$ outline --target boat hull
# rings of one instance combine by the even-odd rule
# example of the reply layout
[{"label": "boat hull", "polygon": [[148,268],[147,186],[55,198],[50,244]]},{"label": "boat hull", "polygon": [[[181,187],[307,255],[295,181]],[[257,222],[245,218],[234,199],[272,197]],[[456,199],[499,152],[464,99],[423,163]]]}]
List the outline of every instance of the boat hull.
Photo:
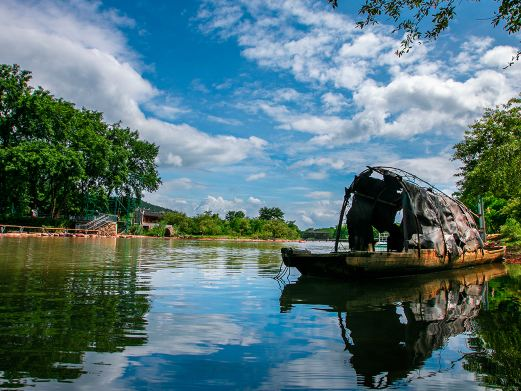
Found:
[{"label": "boat hull", "polygon": [[368,278],[407,275],[455,269],[503,261],[505,254],[505,248],[498,246],[472,252],[468,252],[456,257],[438,257],[434,249],[422,249],[419,254],[417,250],[405,252],[369,252],[357,251],[329,253],[322,254],[290,248],[281,249],[284,264],[289,267],[295,267],[304,275],[309,275],[338,278]]}]

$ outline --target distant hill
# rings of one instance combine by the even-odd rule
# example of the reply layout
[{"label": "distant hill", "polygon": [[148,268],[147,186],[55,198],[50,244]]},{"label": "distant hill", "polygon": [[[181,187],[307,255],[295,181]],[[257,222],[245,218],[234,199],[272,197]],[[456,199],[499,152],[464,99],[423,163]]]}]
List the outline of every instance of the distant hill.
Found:
[{"label": "distant hill", "polygon": [[152,211],[153,212],[172,212],[173,210],[156,205],[152,204],[142,200],[141,203],[141,208]]}]

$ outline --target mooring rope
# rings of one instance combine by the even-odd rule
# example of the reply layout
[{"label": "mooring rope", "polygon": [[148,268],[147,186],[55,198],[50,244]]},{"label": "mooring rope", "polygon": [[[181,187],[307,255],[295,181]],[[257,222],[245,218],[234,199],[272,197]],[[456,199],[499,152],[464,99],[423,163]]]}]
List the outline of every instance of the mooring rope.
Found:
[{"label": "mooring rope", "polygon": [[281,264],[279,268],[279,271],[273,278],[280,281],[281,280],[285,277],[288,277],[288,279],[291,272],[289,267],[285,266],[283,261],[281,261]]}]

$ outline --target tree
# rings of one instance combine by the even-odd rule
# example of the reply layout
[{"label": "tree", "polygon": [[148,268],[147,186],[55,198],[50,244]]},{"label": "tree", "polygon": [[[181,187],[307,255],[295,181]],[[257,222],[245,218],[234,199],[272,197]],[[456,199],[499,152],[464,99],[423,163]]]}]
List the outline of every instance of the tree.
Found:
[{"label": "tree", "polygon": [[178,234],[188,234],[192,233],[192,224],[191,220],[185,213],[177,211],[172,211],[170,212],[166,212],[163,216],[162,220],[165,224],[170,225],[174,227]]},{"label": "tree", "polygon": [[495,213],[497,214],[498,205],[502,205],[499,212],[503,217],[495,216],[496,220],[502,218],[504,223],[507,217],[512,217],[521,222],[521,99],[514,98],[504,105],[491,109],[486,110],[483,117],[470,126],[465,133],[464,140],[454,146],[454,153],[453,158],[463,163],[458,174],[462,179],[458,182],[463,202],[474,204],[480,194],[488,197],[489,205],[495,205]]},{"label": "tree", "polygon": [[28,99],[31,94],[31,89],[28,83],[31,78],[31,73],[22,69],[17,65],[9,66],[11,65],[0,64],[0,140],[3,147],[8,147],[12,139],[17,134],[17,125],[24,111]]},{"label": "tree", "polygon": [[229,222],[233,221],[234,219],[241,218],[245,218],[246,216],[244,212],[242,211],[229,211],[226,213],[225,220],[227,220]]},{"label": "tree", "polygon": [[[358,13],[363,19],[357,22],[357,26],[361,28],[378,23],[379,18],[385,16],[391,19],[397,30],[405,32],[405,37],[401,43],[401,47],[396,54],[401,55],[408,52],[414,42],[424,39],[429,40],[435,40],[449,25],[456,15],[456,7],[462,3],[452,0],[365,0],[364,4],[360,7]],[[508,34],[515,35],[521,30],[521,2],[517,0],[497,0],[498,8],[490,17],[492,27],[502,26]],[[336,9],[339,0],[327,0]],[[519,59],[521,52],[518,51],[511,64]]]},{"label": "tree", "polygon": [[280,208],[276,207],[269,208],[267,207],[262,207],[259,211],[259,219],[262,220],[283,220],[284,218],[284,213]]},{"label": "tree", "polygon": [[140,199],[144,191],[156,191],[161,182],[155,161],[159,146],[140,139],[137,131],[122,127],[119,123],[111,125],[106,124],[101,113],[84,109],[78,109],[71,103],[53,96],[50,92],[40,88],[33,89],[29,84],[31,77],[30,72],[23,70],[17,65],[0,65],[0,162],[0,214],[10,216],[27,214],[30,209],[35,208],[42,214],[50,214],[53,218],[86,212],[92,199],[108,203],[109,198],[114,195]]},{"label": "tree", "polygon": [[264,239],[276,239],[280,238],[291,239],[297,239],[301,236],[296,226],[289,227],[284,221],[277,219],[272,219],[264,223],[262,229],[260,233],[260,237]]}]

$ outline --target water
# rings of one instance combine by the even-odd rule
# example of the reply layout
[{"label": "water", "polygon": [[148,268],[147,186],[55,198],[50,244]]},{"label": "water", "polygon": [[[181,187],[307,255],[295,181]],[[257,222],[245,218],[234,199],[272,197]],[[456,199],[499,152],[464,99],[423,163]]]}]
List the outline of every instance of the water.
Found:
[{"label": "water", "polygon": [[[0,238],[0,388],[61,389],[145,390],[166,389],[342,389],[389,388],[412,389],[482,389],[493,387],[516,389],[521,387],[521,309],[521,268],[500,266],[386,281],[347,283],[300,277],[295,270],[284,282],[273,279],[280,267],[280,243],[197,242],[150,239]],[[328,251],[333,244],[314,244],[314,250]]]}]

